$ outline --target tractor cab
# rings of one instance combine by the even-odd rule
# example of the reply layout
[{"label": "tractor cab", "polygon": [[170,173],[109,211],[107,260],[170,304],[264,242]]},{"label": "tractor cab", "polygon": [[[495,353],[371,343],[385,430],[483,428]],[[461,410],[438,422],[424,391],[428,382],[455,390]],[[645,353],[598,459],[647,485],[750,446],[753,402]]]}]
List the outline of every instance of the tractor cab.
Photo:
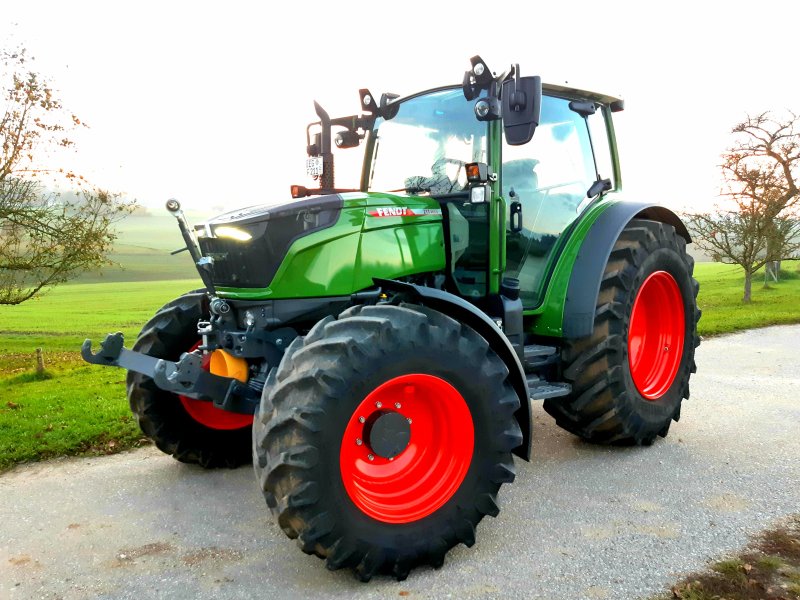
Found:
[{"label": "tractor cab", "polygon": [[619,170],[613,142],[610,113],[622,109],[622,102],[614,98],[559,86],[543,85],[538,77],[521,77],[518,64],[499,76],[493,76],[480,56],[472,58],[473,68],[465,73],[463,84],[434,89],[403,97],[385,93],[378,104],[369,90],[361,90],[363,116],[332,119],[316,104],[320,122],[309,125],[309,172],[322,186],[316,190],[296,187],[294,195],[340,191],[333,180],[333,152],[323,152],[335,146],[340,152],[361,145],[364,155],[359,191],[434,199],[441,208],[445,232],[446,289],[481,306],[489,295],[499,293],[503,278],[517,279],[524,309],[534,310],[541,304],[548,273],[562,245],[558,241],[591,203],[619,186]]}]

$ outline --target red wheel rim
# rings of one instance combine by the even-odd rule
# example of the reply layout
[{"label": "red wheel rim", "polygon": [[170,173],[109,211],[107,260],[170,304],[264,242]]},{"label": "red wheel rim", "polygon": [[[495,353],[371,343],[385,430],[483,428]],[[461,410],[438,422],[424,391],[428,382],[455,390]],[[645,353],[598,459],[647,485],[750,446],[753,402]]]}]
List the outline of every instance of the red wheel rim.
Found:
[{"label": "red wheel rim", "polygon": [[634,302],[629,328],[628,349],[629,366],[634,383],[642,396],[649,400],[656,400],[665,394],[672,384],[678,372],[683,350],[685,334],[685,321],[683,300],[677,282],[671,274],[665,271],[656,271],[647,277],[640,287]]},{"label": "red wheel rim", "polygon": [[[343,483],[350,498],[359,509],[372,518],[389,523],[406,523],[418,520],[434,512],[448,501],[461,485],[471,463],[474,445],[474,430],[471,414],[463,397],[452,385],[440,378],[424,374],[411,374],[393,378],[373,390],[356,408],[346,427],[340,450],[340,467]],[[377,411],[395,411],[410,420],[410,440],[405,449],[392,458],[383,458],[373,452],[366,437],[364,421],[368,423]]]},{"label": "red wheel rim", "polygon": [[[251,425],[254,417],[250,415],[231,412],[215,407],[211,402],[193,399],[182,395],[178,395],[183,406],[192,419],[209,428],[220,430],[229,430],[240,429]],[[210,354],[203,355],[202,368],[209,371]],[[199,341],[189,349],[190,353],[201,345]]]}]

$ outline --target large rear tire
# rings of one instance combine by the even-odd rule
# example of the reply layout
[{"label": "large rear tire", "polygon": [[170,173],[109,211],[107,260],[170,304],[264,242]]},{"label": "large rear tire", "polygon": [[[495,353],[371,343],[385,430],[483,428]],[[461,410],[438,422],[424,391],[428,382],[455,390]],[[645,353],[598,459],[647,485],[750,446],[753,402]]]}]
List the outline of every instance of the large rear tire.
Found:
[{"label": "large rear tire", "polygon": [[507,380],[508,368],[477,332],[438,312],[415,305],[352,307],[335,319],[329,317],[316,324],[305,338],[296,338],[267,382],[253,430],[255,470],[267,502],[280,527],[291,538],[297,538],[302,551],[324,558],[329,569],[352,567],[359,579],[367,581],[377,572],[388,572],[401,581],[418,564],[442,565],[447,551],[459,542],[471,547],[475,540],[475,528],[485,515],[498,515],[496,497],[500,484],[514,480],[512,452],[523,440],[513,415],[519,406],[519,398]]},{"label": "large rear tire", "polygon": [[[150,377],[129,370],[127,377],[127,390],[130,406],[143,432],[160,450],[182,462],[197,464],[207,468],[226,467],[233,468],[251,462],[251,417],[227,412],[216,408],[206,402],[193,400],[159,389]],[[151,356],[175,361],[185,352],[192,350],[198,343],[197,325],[199,320],[208,317],[207,296],[201,292],[193,292],[184,295],[164,306],[143,328],[132,349]]]},{"label": "large rear tire", "polygon": [[692,276],[694,261],[686,252],[686,242],[670,225],[648,220],[633,220],[626,227],[615,244],[606,266],[597,302],[593,332],[590,337],[567,343],[562,353],[565,380],[572,384],[571,396],[546,400],[543,406],[560,427],[591,442],[625,445],[651,445],[657,436],[666,436],[672,420],[679,420],[682,400],[689,398],[689,378],[696,370],[694,354],[700,340],[696,330],[700,314],[696,301],[699,285]]}]

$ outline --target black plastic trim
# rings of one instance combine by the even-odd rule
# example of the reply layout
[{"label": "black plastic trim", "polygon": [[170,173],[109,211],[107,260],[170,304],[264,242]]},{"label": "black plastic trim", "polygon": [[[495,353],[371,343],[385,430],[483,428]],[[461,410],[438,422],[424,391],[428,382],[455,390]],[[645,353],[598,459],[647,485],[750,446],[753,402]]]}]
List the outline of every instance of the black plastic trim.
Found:
[{"label": "black plastic trim", "polygon": [[599,216],[584,240],[576,260],[571,274],[564,306],[562,329],[564,337],[568,339],[578,339],[592,334],[597,300],[604,271],[612,249],[623,229],[633,218],[645,218],[673,225],[678,233],[690,244],[691,239],[685,226],[676,214],[664,207],[653,204],[642,203],[620,202],[610,207]]},{"label": "black plastic trim", "polygon": [[453,294],[436,289],[398,281],[375,278],[372,280],[384,290],[391,290],[409,295],[412,299],[441,312],[470,326],[488,341],[491,347],[505,363],[509,371],[509,378],[520,399],[520,408],[514,413],[524,437],[522,444],[513,451],[519,457],[529,461],[532,449],[532,416],[529,390],[523,366],[516,352],[506,336],[487,315],[465,300]]},{"label": "black plastic trim", "polygon": [[[195,227],[196,231],[211,228],[212,232],[221,225],[230,225],[251,228],[253,239],[246,244],[219,237],[199,237],[199,243],[204,255],[214,257],[213,274],[213,283],[218,286],[263,288],[269,286],[292,246],[297,240],[335,225],[340,218],[344,202],[339,193],[273,206],[253,206],[223,214]],[[318,223],[310,227],[300,218],[304,213],[318,216]]]}]

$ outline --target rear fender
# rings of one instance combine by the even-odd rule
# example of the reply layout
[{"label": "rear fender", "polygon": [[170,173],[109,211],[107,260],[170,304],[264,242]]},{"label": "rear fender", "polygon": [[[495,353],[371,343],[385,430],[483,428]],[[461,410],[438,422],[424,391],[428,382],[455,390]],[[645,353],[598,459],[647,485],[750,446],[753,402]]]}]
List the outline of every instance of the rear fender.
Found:
[{"label": "rear fender", "polygon": [[652,204],[641,203],[619,202],[611,206],[600,215],[583,241],[577,258],[573,266],[564,303],[562,327],[564,337],[568,339],[578,339],[592,334],[597,300],[605,267],[613,247],[622,231],[632,219],[647,219],[661,222],[675,227],[677,233],[690,244],[692,240],[686,227],[675,213],[664,207]]},{"label": "rear fender", "polygon": [[492,349],[505,363],[509,372],[509,380],[520,398],[520,407],[514,414],[523,435],[523,443],[512,452],[525,460],[530,460],[532,441],[532,418],[528,386],[523,367],[518,356],[506,336],[488,316],[473,305],[453,294],[436,289],[402,282],[374,278],[375,284],[381,286],[382,289],[405,293],[419,303],[434,309],[468,325],[486,339]]}]

